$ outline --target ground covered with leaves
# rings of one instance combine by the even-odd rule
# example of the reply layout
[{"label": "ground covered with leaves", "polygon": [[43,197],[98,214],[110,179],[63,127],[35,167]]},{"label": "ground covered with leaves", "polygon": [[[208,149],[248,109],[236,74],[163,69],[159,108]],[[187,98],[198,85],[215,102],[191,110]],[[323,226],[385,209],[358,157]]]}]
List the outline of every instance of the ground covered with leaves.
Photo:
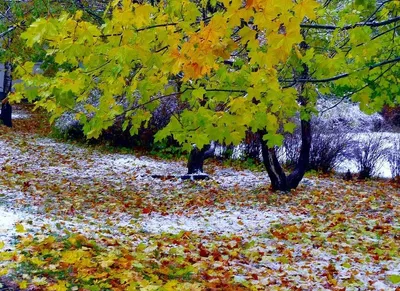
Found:
[{"label": "ground covered with leaves", "polygon": [[[310,176],[297,190],[287,194],[270,192],[267,173],[235,170],[213,164],[206,169],[213,175],[209,181],[181,181],[177,176],[186,172],[184,162],[173,162],[118,153],[109,153],[86,146],[57,141],[45,136],[50,132],[40,117],[22,113],[14,121],[14,128],[0,128],[0,277],[4,289],[53,290],[400,290],[400,222],[400,188],[398,183],[382,180],[345,182],[341,178]],[[152,178],[154,174],[167,178]]]}]

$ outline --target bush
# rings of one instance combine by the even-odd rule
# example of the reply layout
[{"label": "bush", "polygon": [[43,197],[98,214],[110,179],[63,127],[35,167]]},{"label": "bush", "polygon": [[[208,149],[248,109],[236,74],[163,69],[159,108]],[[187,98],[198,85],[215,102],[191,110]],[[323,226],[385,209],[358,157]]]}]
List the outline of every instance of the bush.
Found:
[{"label": "bush", "polygon": [[376,132],[388,126],[385,122],[384,118],[379,114],[377,113],[370,115],[366,114],[359,109],[359,104],[347,101],[340,102],[337,98],[318,98],[317,107],[320,113],[318,117],[312,119],[318,119],[318,125],[323,125],[323,127],[338,133],[345,131],[346,133],[351,132],[357,133],[366,132]]},{"label": "bush", "polygon": [[328,173],[332,171],[337,165],[345,160],[347,151],[353,144],[353,142],[350,133],[340,133],[329,131],[323,126],[319,126],[315,123],[314,128],[312,135],[312,144],[310,152],[310,161],[309,170],[314,170],[318,172]]},{"label": "bush", "polygon": [[[345,132],[342,127],[341,131],[338,129],[329,127],[327,122],[323,121],[319,118],[314,117],[312,120],[312,142],[310,152],[310,162],[308,170],[321,171],[324,173],[329,173],[340,163],[346,158],[349,149],[353,144],[350,133]],[[293,169],[299,157],[301,142],[301,133],[300,128],[297,128],[294,133],[285,135],[283,147],[279,152],[280,160],[282,160],[289,169]]]},{"label": "bush", "polygon": [[400,178],[400,136],[398,135],[393,141],[391,149],[389,151],[388,156],[388,160],[390,165],[391,173],[393,178]]},{"label": "bush", "polygon": [[386,144],[386,138],[382,133],[376,134],[369,133],[365,137],[360,139],[357,143],[357,146],[354,147],[353,153],[353,157],[357,164],[359,172],[359,180],[367,179],[378,174],[384,160],[388,154],[388,150]]},{"label": "bush", "polygon": [[301,142],[301,131],[299,125],[298,125],[295,130],[292,134],[286,134],[284,137],[283,147],[279,148],[277,152],[278,158],[287,168],[292,169],[294,168],[298,160],[300,152]]},{"label": "bush", "polygon": [[[141,127],[136,135],[132,136],[129,132],[129,127],[125,130],[122,129],[122,125],[126,118],[122,115],[117,117],[113,125],[107,129],[103,131],[98,141],[105,141],[114,146],[121,146],[125,147],[140,146],[149,149],[154,146],[154,136],[156,132],[167,125],[172,115],[181,111],[185,108],[186,104],[181,104],[175,96],[169,96],[171,97],[161,99],[157,109],[154,111],[147,127]],[[83,127],[75,118],[75,112],[84,112],[89,120],[93,114],[89,113],[85,110],[85,104],[89,104],[95,107],[99,107],[99,99],[102,93],[96,89],[91,92],[89,99],[84,102],[77,104],[75,110],[68,111],[63,114],[57,120],[55,124],[55,135],[70,139],[80,139],[84,138]],[[125,98],[121,98],[120,102],[127,110],[127,101]]]},{"label": "bush", "polygon": [[384,106],[383,110],[382,111],[382,115],[386,122],[387,122],[391,125],[396,127],[400,127],[400,106],[394,107]]}]

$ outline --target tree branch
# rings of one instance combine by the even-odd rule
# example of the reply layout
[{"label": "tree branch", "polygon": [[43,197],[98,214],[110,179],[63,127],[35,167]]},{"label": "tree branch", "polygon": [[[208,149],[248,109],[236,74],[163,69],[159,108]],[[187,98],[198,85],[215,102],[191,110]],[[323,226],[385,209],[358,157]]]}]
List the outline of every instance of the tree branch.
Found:
[{"label": "tree branch", "polygon": [[[335,81],[349,76],[352,73],[344,73],[339,75],[327,78],[319,79],[290,79],[280,80],[280,82],[287,83],[295,83],[293,82],[302,83],[321,83]],[[389,64],[393,63],[400,62],[400,57],[396,57],[396,58],[389,60],[384,61],[380,63],[375,64],[368,67],[367,67],[369,70]],[[354,71],[356,72],[361,70],[363,69],[358,69],[360,70]]]},{"label": "tree branch", "polygon": [[206,91],[209,92],[222,92],[237,93],[241,93],[245,94],[248,92],[245,90],[238,90],[232,89],[234,90],[228,89],[209,89],[205,88]]},{"label": "tree branch", "polygon": [[400,21],[400,16],[383,21],[379,22],[362,22],[350,25],[347,25],[342,27],[334,25],[330,25],[312,24],[300,24],[301,28],[314,29],[334,30],[338,29],[347,30],[352,29],[356,27],[361,27],[365,26],[374,27],[378,27],[386,25]]},{"label": "tree branch", "polygon": [[[365,85],[358,89],[352,92],[341,97],[340,100],[333,105],[327,108],[324,108],[320,113],[321,116],[326,112],[336,107],[340,104],[346,99],[370,86],[370,84],[365,84]],[[372,83],[375,82],[386,74],[395,64],[392,64],[391,66],[384,71],[376,78],[372,81]]]},{"label": "tree branch", "polygon": [[0,38],[2,38],[16,29],[18,26],[15,25],[9,28],[7,28],[9,29],[5,31],[1,33],[0,34]]}]

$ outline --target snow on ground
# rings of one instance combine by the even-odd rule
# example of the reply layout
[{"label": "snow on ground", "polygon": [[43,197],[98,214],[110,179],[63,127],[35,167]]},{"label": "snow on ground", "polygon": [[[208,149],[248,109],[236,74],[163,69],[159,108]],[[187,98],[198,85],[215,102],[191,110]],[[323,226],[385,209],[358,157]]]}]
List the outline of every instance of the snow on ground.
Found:
[{"label": "snow on ground", "polygon": [[[17,235],[14,224],[22,222],[28,232],[33,234],[44,229],[50,233],[72,231],[78,231],[96,238],[115,238],[131,245],[148,241],[150,236],[165,233],[177,233],[185,231],[202,235],[201,240],[209,240],[210,245],[224,243],[215,238],[222,236],[240,236],[246,241],[254,240],[255,246],[244,250],[241,256],[232,259],[227,267],[235,271],[235,281],[251,280],[264,286],[274,285],[279,288],[281,277],[303,282],[296,287],[311,290],[326,290],[326,270],[334,266],[335,276],[339,282],[349,280],[361,285],[349,286],[348,290],[394,290],[386,280],[387,274],[399,274],[399,263],[395,258],[381,262],[366,259],[366,255],[360,246],[367,243],[372,245],[385,243],[381,237],[388,237],[384,231],[398,206],[397,200],[374,203],[382,198],[379,194],[367,189],[368,185],[337,185],[337,181],[321,180],[314,178],[305,179],[302,188],[308,198],[290,206],[290,200],[280,206],[272,206],[259,200],[248,205],[241,204],[233,205],[222,199],[239,186],[247,190],[241,194],[250,193],[258,187],[267,185],[268,180],[266,172],[237,171],[217,167],[212,175],[212,181],[202,182],[182,181],[178,178],[165,180],[152,178],[151,175],[179,175],[187,173],[183,162],[165,162],[146,157],[120,154],[105,154],[89,148],[57,142],[52,139],[13,135],[12,138],[0,140],[0,166],[3,176],[0,180],[0,238],[9,248]],[[360,229],[361,233],[353,233],[360,222],[367,226],[365,219],[369,221],[371,229],[375,227],[385,235],[379,237],[369,229]],[[182,206],[173,205],[177,200],[167,200],[180,195],[193,196]],[[192,205],[212,191],[216,191],[214,201]],[[161,208],[153,209],[145,207],[145,194]],[[356,206],[350,204],[353,198],[361,203]],[[133,203],[133,207],[121,208],[125,203]],[[139,204],[141,212],[135,212],[135,203]],[[50,205],[57,205],[58,209],[46,209]],[[250,259],[243,264],[243,255]],[[319,207],[331,207],[326,212]],[[371,207],[361,213],[361,207]],[[270,230],[277,225],[275,235]],[[129,193],[137,200],[129,200]],[[291,259],[293,263],[283,263],[287,259]],[[211,262],[219,268],[219,261]],[[344,216],[342,210],[349,206]],[[355,210],[354,216],[346,215]],[[300,238],[291,240],[292,235]],[[355,191],[351,196],[347,191]],[[278,199],[286,199],[284,194]],[[340,199],[339,203],[330,199]],[[172,212],[164,211],[173,208]],[[393,230],[397,225],[393,222]],[[359,210],[361,216],[356,215]]]},{"label": "snow on ground", "polygon": [[[23,173],[32,180],[21,186],[16,185],[14,190],[9,189],[4,185],[0,185],[1,203],[7,204],[13,200],[38,199],[31,202],[28,210],[41,218],[36,220],[46,224],[55,225],[44,215],[40,215],[44,210],[42,206],[45,199],[53,199],[46,196],[47,189],[42,189],[37,185],[41,178],[54,184],[91,185],[101,183],[110,185],[114,190],[123,189],[130,187],[136,191],[149,188],[156,195],[162,195],[163,191],[172,187],[177,190],[190,186],[191,182],[183,181],[178,178],[167,180],[152,178],[151,175],[174,175],[179,176],[186,173],[186,168],[183,162],[165,162],[146,157],[136,157],[132,155],[116,154],[107,154],[70,144],[60,143],[48,138],[21,138],[16,137],[12,140],[0,140],[0,166],[13,172]],[[131,229],[143,229],[148,232],[163,232],[168,230],[172,232],[178,232],[185,229],[214,232],[226,231],[228,225],[232,231],[247,228],[250,232],[257,231],[257,225],[264,221],[276,221],[283,216],[272,211],[259,212],[255,210],[235,210],[229,209],[212,214],[206,213],[207,208],[194,214],[178,216],[159,216],[155,214],[145,218],[140,224],[130,226]],[[220,188],[227,189],[240,186],[250,189],[261,185],[266,186],[269,180],[266,172],[237,171],[230,169],[218,168],[212,176],[212,184]],[[4,216],[10,219],[0,220],[0,227],[3,233],[8,232],[8,239],[12,238],[12,233],[8,231],[11,224],[20,221],[29,219],[28,214],[23,211],[14,212],[13,208],[8,211],[3,207]],[[113,227],[106,226],[111,234],[117,234],[119,225],[127,225],[132,220],[132,216],[127,215],[113,218],[121,223]],[[78,225],[83,221],[75,219],[64,226],[71,230],[83,228]],[[84,225],[89,233],[91,226]],[[221,223],[220,219],[224,219],[226,224]],[[205,218],[200,216],[207,216],[208,223]],[[86,221],[92,220],[86,216]],[[64,204],[70,203],[65,199]]]},{"label": "snow on ground", "polygon": [[4,207],[0,206],[0,241],[8,241],[10,240],[12,235],[14,235],[15,224],[20,220],[21,220],[25,218],[27,216],[22,213],[18,212],[18,214],[13,211],[9,211],[4,208]]},{"label": "snow on ground", "polygon": [[[29,171],[40,171],[45,174],[53,176],[57,179],[86,180],[92,180],[94,177],[112,182],[121,181],[125,179],[129,176],[139,182],[156,184],[156,187],[167,184],[160,179],[152,178],[152,175],[174,175],[178,177],[186,173],[187,169],[183,162],[165,162],[146,157],[136,157],[132,155],[125,154],[105,154],[78,146],[69,144],[60,143],[48,138],[40,138],[36,139],[15,141],[8,143],[4,141],[0,141],[0,164],[16,167],[20,170]],[[259,185],[264,185],[269,181],[266,172],[237,171],[232,169],[217,168],[211,178],[222,187],[227,188],[237,186],[252,188]],[[27,149],[24,153],[18,148],[21,143],[26,145]],[[178,179],[167,182],[176,184],[178,186],[183,183]],[[5,157],[10,157],[10,154],[14,158],[6,160]]]},{"label": "snow on ground", "polygon": [[25,112],[27,111],[20,110],[17,106],[17,108],[13,106],[12,113],[12,119],[28,119],[31,115],[32,114]]},{"label": "snow on ground", "polygon": [[265,210],[264,211],[250,208],[244,208],[236,209],[227,205],[226,210],[212,210],[205,208],[199,209],[188,215],[170,215],[164,216],[158,213],[151,214],[141,222],[143,230],[156,233],[159,232],[177,233],[181,231],[186,231],[211,233],[215,232],[222,235],[236,234],[248,237],[254,234],[264,233],[270,228],[271,224],[278,223],[289,223],[298,220],[306,220],[308,217],[301,215],[297,216],[281,212],[277,209]]},{"label": "snow on ground", "polygon": [[[95,183],[99,180],[103,183],[108,183],[117,189],[131,186],[136,189],[151,188],[154,192],[171,187],[179,190],[186,183],[177,178],[165,181],[150,177],[154,175],[172,175],[179,176],[186,173],[186,168],[183,162],[165,162],[146,157],[137,157],[125,154],[107,154],[70,144],[61,143],[48,138],[39,138],[24,140],[17,139],[12,141],[6,141],[0,140],[0,167],[13,167],[15,171],[39,173],[51,180],[60,182],[71,181],[75,183]],[[136,227],[148,232],[171,232],[175,233],[183,230],[226,233],[240,232],[245,231],[251,233],[262,231],[267,228],[269,223],[285,220],[305,219],[305,217],[288,217],[275,210],[262,211],[249,208],[234,209],[229,208],[210,213],[208,209],[199,209],[194,213],[187,213],[183,215],[163,215],[155,213],[145,217]],[[215,185],[221,188],[227,189],[235,187],[252,188],[268,185],[269,181],[267,172],[253,172],[248,170],[238,171],[228,168],[217,168],[211,177]],[[2,208],[0,217],[4,217],[0,222],[0,229],[4,234],[15,222],[28,218],[28,214],[20,211],[16,212]],[[353,172],[358,172],[354,161],[346,161],[339,166],[337,170],[344,172],[349,169]],[[382,177],[391,177],[389,162],[385,161],[380,172]],[[125,225],[133,219],[130,215],[117,219],[121,222],[117,225]],[[304,179],[303,185],[318,186],[315,182],[309,179]],[[18,195],[14,193],[6,200],[15,199],[15,194],[22,200],[24,195],[21,191]],[[16,111],[17,116],[24,118],[30,116],[22,111]],[[79,222],[69,225],[70,229],[79,228]],[[387,145],[390,146],[390,139],[394,134],[387,133],[388,141]],[[365,139],[367,134],[358,134],[358,139]],[[41,209],[35,209],[34,212],[38,213]],[[3,193],[0,202],[5,199]],[[30,191],[39,191],[37,188]]]}]

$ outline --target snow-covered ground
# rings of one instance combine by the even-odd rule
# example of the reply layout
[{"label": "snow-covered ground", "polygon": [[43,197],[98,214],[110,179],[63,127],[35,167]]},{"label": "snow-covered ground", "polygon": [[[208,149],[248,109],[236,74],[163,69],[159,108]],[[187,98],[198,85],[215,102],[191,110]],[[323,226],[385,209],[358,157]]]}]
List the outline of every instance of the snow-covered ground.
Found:
[{"label": "snow-covered ground", "polygon": [[[182,181],[178,176],[187,173],[184,162],[167,162],[145,157],[139,157],[129,154],[107,154],[85,147],[63,143],[47,138],[39,138],[28,135],[10,135],[0,141],[0,167],[2,171],[0,178],[0,242],[5,242],[7,249],[12,248],[16,237],[27,235],[17,231],[16,226],[22,224],[29,234],[79,232],[100,241],[106,238],[117,239],[119,243],[128,245],[147,244],[149,238],[166,233],[176,234],[183,231],[201,236],[202,243],[217,246],[224,243],[215,238],[238,236],[251,246],[242,250],[241,256],[232,260],[226,267],[235,271],[234,280],[238,282],[248,281],[266,287],[272,285],[279,288],[281,277],[288,278],[298,287],[309,290],[326,290],[326,270],[333,268],[335,279],[340,283],[348,280],[352,282],[346,290],[396,290],[386,279],[388,275],[399,274],[400,262],[394,257],[381,262],[373,260],[358,247],[366,243],[391,245],[386,232],[380,238],[370,230],[375,227],[380,230],[390,226],[394,232],[397,228],[398,198],[386,202],[368,185],[352,185],[335,180],[312,178],[304,179],[300,188],[305,198],[296,197],[301,203],[292,203],[286,194],[278,197],[287,202],[276,206],[264,203],[262,199],[273,199],[272,194],[265,190],[269,183],[266,172],[239,171],[229,168],[215,167],[210,181]],[[152,175],[173,175],[177,177],[168,180],[153,178]],[[247,202],[253,191],[261,197]],[[228,241],[228,249],[236,247],[237,241]],[[216,261],[211,264],[219,268],[221,263]],[[350,165],[344,164],[342,169],[346,172]],[[358,222],[367,227],[357,229]],[[184,201],[183,205],[177,205],[176,201]],[[292,260],[292,264],[284,263],[288,259]],[[359,134],[359,139],[365,138],[364,134]],[[235,193],[234,200],[228,200]],[[236,189],[246,189],[242,193]],[[184,199],[174,199],[183,195]]]},{"label": "snow-covered ground", "polygon": [[[74,185],[110,185],[114,191],[128,187],[134,191],[148,190],[155,195],[160,195],[171,188],[183,192],[185,188],[192,187],[193,182],[182,181],[178,176],[185,174],[187,170],[183,162],[166,162],[146,157],[138,157],[126,154],[107,154],[70,144],[62,143],[46,138],[21,139],[17,137],[11,141],[0,140],[0,166],[10,173],[9,182],[16,178],[11,173],[23,173],[27,178],[25,183],[17,183],[12,190],[0,182],[0,205],[11,205],[11,201],[22,201],[26,208],[16,210],[15,205],[9,208],[2,206],[0,214],[7,219],[0,219],[0,240],[9,241],[15,236],[14,226],[16,222],[30,220],[35,215],[35,223],[28,227],[31,231],[45,224],[54,229],[54,223],[49,216],[44,214],[43,203],[45,199],[52,199],[46,196],[48,181],[52,185],[64,185],[62,191],[72,191]],[[193,213],[187,213],[181,216],[157,216],[156,214],[144,217],[143,221],[129,227],[133,229],[142,229],[148,232],[155,232],[188,230],[209,231],[213,232],[228,231],[226,225],[230,226],[231,231],[244,228],[255,229],[263,221],[278,221],[282,216],[273,211],[235,210],[230,209],[211,214],[207,213],[207,208]],[[250,189],[268,185],[269,181],[266,172],[237,171],[232,169],[217,168],[212,176],[212,180],[207,182],[220,189],[232,189],[236,187],[244,187]],[[118,226],[130,224],[133,218],[132,214],[112,218],[119,222],[114,226],[107,226],[109,233],[118,233]],[[85,229],[90,233],[92,225],[81,227],[83,220],[74,218],[64,226],[70,230]],[[176,178],[167,180],[152,178],[152,175],[176,175]],[[57,209],[53,209],[51,213],[57,213]],[[62,201],[66,206],[70,202]],[[94,220],[87,217],[86,221]],[[222,218],[226,224],[221,224]],[[37,200],[31,200],[33,196]]]},{"label": "snow-covered ground", "polygon": [[[0,166],[5,167],[12,167],[14,171],[37,173],[55,182],[64,183],[69,180],[75,183],[94,184],[99,182],[111,185],[116,189],[121,189],[128,186],[137,189],[150,189],[155,192],[162,191],[171,187],[178,190],[188,184],[178,178],[166,180],[152,178],[152,175],[174,175],[178,177],[186,172],[186,168],[183,162],[166,162],[146,157],[137,157],[125,154],[107,154],[70,144],[60,143],[48,138],[34,138],[26,140],[0,141]],[[244,229],[251,232],[260,230],[260,224],[268,222],[275,222],[285,219],[299,219],[295,217],[285,217],[276,210],[262,211],[242,208],[237,210],[229,209],[213,213],[207,213],[208,209],[197,209],[195,213],[187,213],[181,216],[173,215],[162,215],[154,213],[148,216],[136,227],[151,232],[178,232],[182,230],[194,230],[222,232],[239,232]],[[268,185],[269,181],[267,172],[253,172],[248,170],[238,171],[231,169],[217,167],[211,177],[213,185],[225,189],[240,187],[249,189]],[[29,219],[29,214],[19,210],[16,214],[15,210],[2,207],[0,211],[0,232],[14,235],[10,229],[17,221]],[[0,197],[0,201],[5,200],[15,199],[15,195],[20,199],[24,199],[23,188],[17,189],[3,189]],[[348,160],[340,164],[336,170],[340,172],[345,172],[349,169],[354,173],[358,172],[357,166],[354,161]],[[389,178],[391,174],[389,162],[384,160],[378,176]],[[27,118],[30,114],[16,109],[12,118]],[[391,133],[386,133],[386,148],[391,146],[391,139],[397,134]],[[24,191],[43,193],[43,190],[38,189],[33,185]],[[132,216],[125,216],[118,225],[123,225],[132,220]],[[303,185],[317,186],[315,182],[309,179],[304,179]],[[354,134],[360,140],[366,139],[371,134]],[[72,223],[71,228],[77,227]]]},{"label": "snow-covered ground", "polygon": [[299,220],[305,220],[308,218],[303,215],[294,215],[288,214],[277,209],[262,210],[250,208],[236,208],[227,206],[225,210],[213,210],[205,208],[198,209],[186,215],[170,215],[164,216],[158,213],[151,214],[142,221],[141,226],[146,231],[155,233],[159,232],[176,233],[183,231],[201,232],[208,233],[217,233],[223,235],[236,234],[248,238],[252,235],[266,232],[273,223],[290,223]]}]

